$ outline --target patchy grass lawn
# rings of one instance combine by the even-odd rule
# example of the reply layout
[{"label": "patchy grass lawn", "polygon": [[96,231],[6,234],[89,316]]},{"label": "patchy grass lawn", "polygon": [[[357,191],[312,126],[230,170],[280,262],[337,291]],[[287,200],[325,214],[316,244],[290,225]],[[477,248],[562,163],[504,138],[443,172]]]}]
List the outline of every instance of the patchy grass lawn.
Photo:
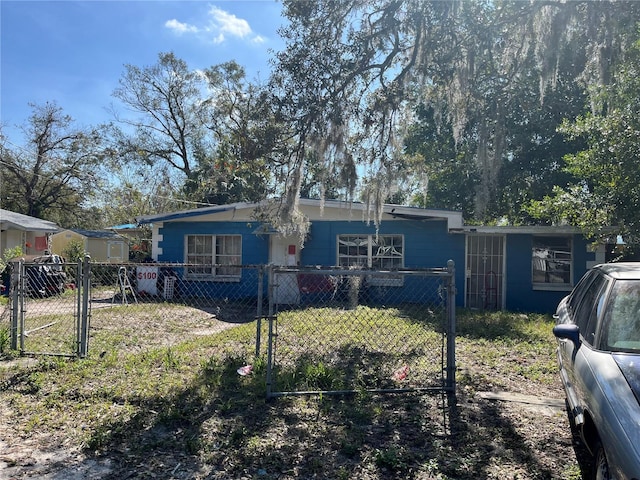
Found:
[{"label": "patchy grass lawn", "polygon": [[[454,399],[441,394],[398,394],[374,395],[364,391],[350,396],[299,396],[265,400],[265,363],[258,359],[250,376],[238,376],[237,369],[254,358],[256,324],[232,325],[214,321],[196,328],[190,315],[176,315],[177,320],[165,325],[143,315],[145,329],[130,325],[130,332],[104,325],[93,331],[89,358],[75,361],[54,357],[18,362],[5,353],[0,365],[0,478],[45,477],[54,478],[273,479],[329,478],[334,479],[580,479],[582,453],[572,438],[566,413],[562,409],[528,403],[490,400],[480,392],[507,392],[560,399],[564,397],[557,373],[551,317],[502,313],[457,313],[458,392]],[[143,349],[131,343],[131,335],[154,336]]]}]

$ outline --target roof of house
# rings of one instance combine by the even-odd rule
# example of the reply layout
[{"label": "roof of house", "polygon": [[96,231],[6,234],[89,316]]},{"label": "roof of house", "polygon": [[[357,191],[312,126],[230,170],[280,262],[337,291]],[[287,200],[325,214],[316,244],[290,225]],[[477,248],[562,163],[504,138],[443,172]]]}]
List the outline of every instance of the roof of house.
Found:
[{"label": "roof of house", "polygon": [[[390,204],[385,204],[382,212],[392,218],[399,218],[415,220],[447,220],[449,229],[462,228],[463,222],[461,213],[447,210],[436,210]],[[142,216],[135,219],[140,224],[145,224],[185,220],[189,218],[206,215],[213,215],[225,212],[244,210],[252,210],[266,203],[234,203],[225,205],[220,205],[160,214]],[[373,216],[373,210],[364,203],[332,200],[299,199],[299,206],[307,208],[317,208],[322,210],[324,219],[328,220],[332,219],[330,211],[335,208],[343,211],[360,212],[364,215],[368,213]]]},{"label": "roof of house", "polygon": [[557,226],[542,225],[518,226],[498,225],[500,226],[465,226],[454,233],[491,234],[546,234],[553,235],[578,234],[583,232],[579,227],[565,225]]},{"label": "roof of house", "polygon": [[114,225],[106,228],[108,230],[116,232],[131,232],[135,233],[140,231],[138,224],[133,223],[127,223],[129,224]]},{"label": "roof of house", "polygon": [[141,216],[134,219],[140,224],[148,224],[152,223],[183,219],[198,216],[240,209],[248,208],[259,205],[258,204],[244,203],[236,203],[222,206],[212,206],[166,213]]},{"label": "roof of house", "polygon": [[52,232],[56,232],[61,229],[55,223],[26,215],[14,212],[8,210],[0,209],[0,230],[4,231],[9,229],[27,231]]},{"label": "roof of house", "polygon": [[79,229],[74,229],[75,232],[89,238],[120,238],[120,235],[112,231],[85,230]]},{"label": "roof of house", "polygon": [[67,230],[80,235],[87,238],[108,238],[106,239],[115,238],[120,238],[120,235],[112,231],[93,230],[75,229],[69,229]]}]

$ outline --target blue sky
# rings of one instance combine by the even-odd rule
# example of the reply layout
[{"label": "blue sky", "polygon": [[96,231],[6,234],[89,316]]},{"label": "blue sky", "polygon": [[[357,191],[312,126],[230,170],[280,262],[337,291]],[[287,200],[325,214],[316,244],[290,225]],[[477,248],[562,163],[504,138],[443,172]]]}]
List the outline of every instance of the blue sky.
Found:
[{"label": "blue sky", "polygon": [[41,104],[53,100],[80,126],[94,125],[112,119],[106,108],[113,103],[118,105],[111,95],[124,71],[125,63],[142,67],[156,64],[159,53],[172,51],[193,69],[204,68],[234,59],[246,69],[249,78],[268,79],[270,50],[279,50],[284,46],[276,31],[285,21],[281,16],[281,4],[275,0],[181,1],[121,0],[101,1],[62,1],[0,0],[0,117],[5,135],[14,143],[23,143],[14,125],[24,123],[30,114],[29,102]]}]

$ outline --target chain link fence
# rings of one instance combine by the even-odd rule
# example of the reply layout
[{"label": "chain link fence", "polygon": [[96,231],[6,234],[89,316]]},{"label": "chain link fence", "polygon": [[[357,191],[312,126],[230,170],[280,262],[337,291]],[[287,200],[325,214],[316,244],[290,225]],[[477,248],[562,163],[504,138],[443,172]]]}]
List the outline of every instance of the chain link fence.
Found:
[{"label": "chain link fence", "polygon": [[31,262],[21,261],[12,263],[11,288],[11,329],[12,333],[11,346],[24,354],[40,354],[70,356],[79,355],[80,285],[79,281],[81,264],[73,263],[57,263],[51,260],[54,257],[43,257],[42,261]]},{"label": "chain link fence", "polygon": [[[187,339],[215,333],[235,325],[253,322],[262,315],[263,292],[267,289],[262,285],[264,281],[263,266],[239,266],[235,268],[233,277],[229,276],[218,281],[205,281],[193,274],[204,266],[183,264],[130,263],[121,265],[101,263],[91,263],[90,323],[90,342],[99,337],[108,339],[108,344],[118,345],[118,349],[136,351],[142,347],[171,346]],[[109,348],[100,344],[99,349]]]},{"label": "chain link fence", "polygon": [[[254,320],[259,313],[259,300],[264,290],[261,284],[263,275],[262,267],[256,266],[234,266],[235,275],[213,281],[200,279],[193,272],[203,266],[183,264],[153,264],[149,263],[120,265],[104,263],[91,263],[91,295],[92,317],[95,317],[95,310],[102,307],[131,306],[139,305],[148,307],[142,310],[159,310],[159,319],[173,310],[172,306],[188,307],[225,322],[236,323],[243,323]],[[209,269],[216,267],[208,265]]]},{"label": "chain link fence", "polygon": [[271,273],[267,384],[267,396],[316,393],[342,393],[362,391],[391,392],[414,390],[453,390],[455,386],[455,343],[454,273],[452,263],[445,269],[383,272],[379,271],[346,269],[273,269]]},{"label": "chain link fence", "polygon": [[188,338],[216,333],[239,324],[256,322],[255,358],[266,363],[267,396],[322,392],[433,390],[453,390],[455,386],[455,320],[453,263],[446,268],[389,272],[332,268],[284,268],[264,265],[244,266],[133,263],[121,264],[95,263],[88,260],[77,264],[66,264],[44,273],[38,264],[22,262],[14,268],[11,316],[12,347],[24,354],[51,354],[85,357],[90,350],[102,355],[111,349],[122,352],[174,345]]}]

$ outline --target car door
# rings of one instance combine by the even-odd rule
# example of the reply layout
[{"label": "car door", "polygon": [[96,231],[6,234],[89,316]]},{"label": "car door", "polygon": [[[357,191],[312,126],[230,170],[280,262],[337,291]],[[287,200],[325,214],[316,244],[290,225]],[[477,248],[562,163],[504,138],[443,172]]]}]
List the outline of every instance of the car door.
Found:
[{"label": "car door", "polygon": [[588,284],[584,284],[584,290],[574,303],[569,302],[567,306],[567,314],[570,318],[570,322],[579,326],[580,342],[579,346],[569,339],[560,339],[558,351],[561,375],[565,388],[570,409],[577,425],[583,422],[582,414],[585,407],[585,396],[587,392],[585,373],[589,369],[584,367],[589,363],[587,359],[593,348],[599,318],[601,318],[607,291],[608,281],[604,275],[593,275]]}]

